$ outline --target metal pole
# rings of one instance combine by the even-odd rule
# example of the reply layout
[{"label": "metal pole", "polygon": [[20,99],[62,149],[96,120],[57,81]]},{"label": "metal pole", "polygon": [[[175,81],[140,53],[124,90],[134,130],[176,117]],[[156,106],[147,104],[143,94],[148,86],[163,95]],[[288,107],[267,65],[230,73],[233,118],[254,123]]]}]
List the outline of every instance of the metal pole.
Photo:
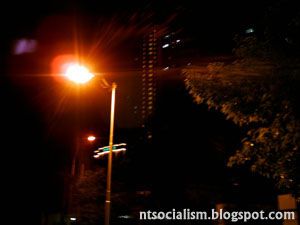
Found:
[{"label": "metal pole", "polygon": [[109,145],[109,154],[108,158],[107,177],[107,185],[106,192],[105,211],[105,225],[109,225],[110,220],[110,216],[111,192],[111,181],[112,165],[113,143],[114,123],[115,103],[115,94],[117,86],[116,83],[112,83],[111,103],[110,122],[110,126]]}]

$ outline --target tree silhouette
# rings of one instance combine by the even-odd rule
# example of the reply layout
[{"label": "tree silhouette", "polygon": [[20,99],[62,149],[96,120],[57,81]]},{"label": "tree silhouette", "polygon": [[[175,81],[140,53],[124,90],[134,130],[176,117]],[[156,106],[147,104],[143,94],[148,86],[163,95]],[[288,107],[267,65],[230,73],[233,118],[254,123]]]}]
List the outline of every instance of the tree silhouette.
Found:
[{"label": "tree silhouette", "polygon": [[[186,75],[185,85],[197,104],[204,103],[210,107],[218,110],[243,129],[244,135],[240,148],[228,159],[228,166],[243,165],[266,177],[274,179],[278,187],[286,191],[292,191],[299,196],[300,185],[299,180],[299,157],[300,129],[299,110],[297,92],[299,88],[300,66],[300,45],[298,37],[300,37],[300,11],[291,4],[281,1],[268,9],[260,31],[235,36],[236,46],[233,50],[236,57],[232,63],[226,64],[222,62],[210,63],[205,69],[195,67],[186,69],[182,72]],[[278,24],[278,15],[281,19]]]}]

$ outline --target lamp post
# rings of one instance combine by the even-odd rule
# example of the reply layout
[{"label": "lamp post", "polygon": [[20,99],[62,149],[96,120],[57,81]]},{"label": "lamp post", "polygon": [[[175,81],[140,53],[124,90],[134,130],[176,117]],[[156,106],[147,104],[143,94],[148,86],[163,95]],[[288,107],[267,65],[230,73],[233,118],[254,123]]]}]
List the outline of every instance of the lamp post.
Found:
[{"label": "lamp post", "polygon": [[[70,180],[66,204],[66,209],[69,216],[70,213],[74,214],[73,195],[76,178],[79,176],[80,178],[85,173],[85,169],[86,169],[85,165],[90,165],[88,164],[89,162],[85,159],[86,153],[82,154],[81,148],[82,144],[83,141],[87,142],[92,143],[97,139],[94,135],[90,135],[88,136],[83,138],[77,136],[75,146],[76,144],[75,151],[72,157],[71,168]],[[76,221],[76,217],[69,217],[70,221],[74,222]],[[81,160],[83,155],[83,161],[77,159],[80,158]]]},{"label": "lamp post", "polygon": [[112,162],[113,142],[114,124],[115,104],[115,95],[117,86],[116,83],[112,83],[111,90],[111,103],[110,122],[110,126],[109,145],[109,154],[108,159],[107,178],[106,198],[105,203],[105,225],[109,225],[110,218],[111,190],[111,180],[112,166]]},{"label": "lamp post", "polygon": [[[105,225],[109,225],[110,221],[111,198],[111,186],[112,166],[113,144],[114,125],[115,105],[115,97],[117,85],[114,81],[110,86],[108,83],[103,77],[102,79],[105,87],[107,87],[111,88],[111,99],[110,122],[109,145],[108,167],[107,168],[107,185],[106,189],[105,212]],[[68,79],[76,83],[81,84],[88,82],[88,81],[94,77],[94,75],[88,71],[88,69],[81,65],[77,64],[70,64],[67,69],[65,75]]]},{"label": "lamp post", "polygon": [[[71,167],[71,177],[74,177],[76,172],[76,160],[78,156],[78,153],[80,156],[80,150],[82,143],[83,140],[88,141],[86,142],[93,143],[96,139],[97,138],[93,135],[90,135],[84,138],[78,137],[77,136],[75,146],[76,144],[75,152],[73,156]],[[81,176],[81,172],[84,172],[84,167],[82,171],[82,165],[80,165],[79,168],[79,173]]]}]

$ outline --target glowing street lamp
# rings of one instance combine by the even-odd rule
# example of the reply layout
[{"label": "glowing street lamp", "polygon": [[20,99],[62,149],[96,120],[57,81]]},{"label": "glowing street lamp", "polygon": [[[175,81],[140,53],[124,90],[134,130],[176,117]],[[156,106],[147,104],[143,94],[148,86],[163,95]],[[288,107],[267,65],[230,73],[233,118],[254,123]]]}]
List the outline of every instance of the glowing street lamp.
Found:
[{"label": "glowing street lamp", "polygon": [[85,66],[78,64],[75,63],[73,64],[68,65],[64,75],[70,80],[74,82],[79,84],[83,84],[87,82],[93,78],[94,76],[93,74],[89,72],[89,71]]},{"label": "glowing street lamp", "polygon": [[[113,82],[110,86],[107,81],[103,78],[102,79],[103,83],[106,88],[111,88],[111,100],[110,123],[109,146],[108,166],[107,171],[107,185],[106,190],[105,213],[105,225],[109,225],[110,218],[111,198],[111,180],[112,166],[113,144],[114,123],[115,105],[115,94],[116,92],[117,84]],[[64,75],[70,80],[78,84],[83,84],[87,82],[93,78],[94,76],[87,68],[82,65],[76,63],[72,63],[67,66],[67,67]],[[94,137],[90,137],[91,140]]]},{"label": "glowing street lamp", "polygon": [[91,135],[87,137],[87,140],[90,142],[92,142],[96,140],[96,137],[92,135]]}]

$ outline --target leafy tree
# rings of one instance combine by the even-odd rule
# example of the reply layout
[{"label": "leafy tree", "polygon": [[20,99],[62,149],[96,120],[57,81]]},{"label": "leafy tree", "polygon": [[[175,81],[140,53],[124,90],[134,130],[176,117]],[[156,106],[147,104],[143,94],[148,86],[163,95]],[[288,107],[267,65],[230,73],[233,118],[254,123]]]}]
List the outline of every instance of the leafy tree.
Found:
[{"label": "leafy tree", "polygon": [[[300,37],[300,12],[284,1],[280,1],[268,10],[260,32],[235,36],[236,46],[233,50],[236,57],[232,63],[226,64],[222,62],[210,63],[205,69],[198,67],[188,68],[182,71],[186,76],[185,85],[197,104],[203,103],[224,113],[229,119],[242,128],[244,135],[240,147],[228,160],[228,166],[243,165],[266,177],[274,179],[279,188],[293,192],[299,196],[300,192],[299,173],[299,155],[300,129],[299,110],[297,93],[300,88],[299,84],[300,71],[299,67],[300,61],[299,55],[300,43],[296,37]],[[282,19],[275,27],[278,16]]]},{"label": "leafy tree", "polygon": [[74,189],[72,197],[72,207],[73,211],[78,219],[78,223],[82,225],[96,224],[100,224],[101,220],[103,220],[104,216],[105,189],[105,183],[106,179],[105,170],[101,169],[98,169],[94,171],[91,170],[85,171],[84,175],[80,177],[75,181],[74,185]]},{"label": "leafy tree", "polygon": [[[73,184],[72,205],[71,207],[74,214],[78,219],[76,224],[84,225],[88,225],[101,224],[104,220],[105,194],[106,196],[106,179],[107,177],[106,170],[102,168],[99,168],[91,170],[86,170],[84,174],[77,178]],[[129,211],[132,207],[132,201],[133,197],[126,192],[125,183],[119,179],[115,176],[114,180],[112,181],[113,191],[111,194],[112,203],[111,208],[111,220],[114,220],[121,214],[125,211]]]}]

